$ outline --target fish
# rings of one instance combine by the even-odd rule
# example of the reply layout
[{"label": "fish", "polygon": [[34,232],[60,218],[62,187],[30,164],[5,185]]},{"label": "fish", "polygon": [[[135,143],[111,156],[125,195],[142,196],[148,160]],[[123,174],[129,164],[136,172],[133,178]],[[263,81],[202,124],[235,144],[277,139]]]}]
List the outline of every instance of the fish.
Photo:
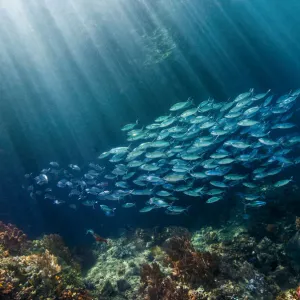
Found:
[{"label": "fish", "polygon": [[208,191],[207,190],[206,194],[211,196],[223,194],[224,192],[224,190],[220,189],[212,189]]},{"label": "fish", "polygon": [[181,158],[185,160],[190,161],[198,160],[200,157],[200,156],[193,154],[184,154],[180,156],[182,157]]},{"label": "fish", "polygon": [[172,112],[188,108],[189,107],[193,104],[193,100],[192,98],[188,98],[188,100],[184,102],[179,102],[177,103],[172,106],[171,105],[170,111],[172,111]]},{"label": "fish", "polygon": [[258,199],[261,198],[261,195],[248,194],[244,196],[244,199],[249,201],[253,201]]},{"label": "fish", "polygon": [[130,168],[134,168],[139,167],[144,164],[143,161],[140,161],[134,160],[130,162],[130,164],[129,162],[127,166]]},{"label": "fish", "polygon": [[221,165],[225,165],[233,163],[235,160],[236,159],[228,158],[224,158],[222,159],[217,161],[218,164]]},{"label": "fish", "polygon": [[278,123],[280,124],[276,124],[271,127],[271,129],[290,129],[296,126],[295,124],[291,123]]},{"label": "fish", "polygon": [[251,188],[257,188],[257,185],[250,182],[243,182],[242,184],[246,187],[253,189]]},{"label": "fish", "polygon": [[150,198],[148,202],[147,203],[147,204],[154,205],[159,208],[162,207],[167,207],[171,205],[164,200],[159,198],[153,197],[151,198]]},{"label": "fish", "polygon": [[160,168],[157,164],[153,163],[149,164],[144,164],[140,166],[140,169],[146,171],[153,172],[159,170]]},{"label": "fish", "polygon": [[104,152],[98,156],[98,159],[103,159],[107,157],[111,154],[108,150],[107,152]]},{"label": "fish", "polygon": [[59,200],[57,199],[53,201],[53,204],[58,205],[64,204],[66,202],[63,200]]},{"label": "fish", "polygon": [[160,123],[171,117],[171,113],[170,115],[161,116],[156,118],[154,121],[158,123]]},{"label": "fish", "polygon": [[59,164],[56,162],[52,161],[49,163],[52,167],[59,168]]},{"label": "fish", "polygon": [[143,213],[148,212],[149,212],[155,208],[154,206],[148,205],[150,206],[146,206],[139,210],[139,212]]},{"label": "fish", "polygon": [[214,203],[221,200],[223,198],[221,197],[215,196],[210,198],[205,202],[208,204]]},{"label": "fish", "polygon": [[198,197],[201,196],[199,193],[194,190],[187,190],[182,192],[185,193],[183,194],[194,197]]},{"label": "fish", "polygon": [[157,190],[156,195],[162,197],[167,197],[173,195],[171,193],[167,191],[161,190],[162,191],[158,191]]},{"label": "fish", "polygon": [[43,185],[48,184],[48,180],[49,182],[47,175],[43,174],[41,174],[39,175],[34,178],[37,184],[39,185]]},{"label": "fish", "polygon": [[146,189],[142,190],[132,190],[134,191],[130,194],[135,195],[140,195],[140,196],[144,195],[148,195],[148,196],[152,194],[153,192],[154,191],[149,189]]},{"label": "fish", "polygon": [[113,148],[109,151],[110,153],[111,154],[120,154],[127,153],[129,149],[129,147],[115,147],[117,148]]},{"label": "fish", "polygon": [[122,205],[122,207],[127,208],[135,207],[137,205],[134,203],[126,203]]},{"label": "fish", "polygon": [[228,180],[234,180],[232,181],[238,180],[242,180],[248,177],[246,176],[248,175],[234,174],[227,174],[229,175],[224,175],[224,178]]},{"label": "fish", "polygon": [[163,177],[164,180],[168,182],[177,182],[182,181],[186,179],[186,176],[183,174],[182,174],[173,173],[169,174]]},{"label": "fish", "polygon": [[264,201],[252,201],[254,202],[247,203],[246,206],[249,207],[260,207],[266,205],[266,202]]},{"label": "fish", "polygon": [[73,170],[77,171],[81,171],[80,167],[78,165],[74,164],[69,164],[69,167]]},{"label": "fish", "polygon": [[260,110],[260,106],[257,106],[249,108],[248,109],[244,111],[243,115],[247,117],[253,116],[254,115]]},{"label": "fish", "polygon": [[259,122],[255,120],[248,119],[244,119],[244,120],[238,122],[237,124],[240,126],[247,126],[245,127],[249,126],[252,126],[258,124]]},{"label": "fish", "polygon": [[129,131],[135,128],[138,124],[138,120],[137,119],[135,123],[133,123],[127,124],[122,127],[121,130],[122,131]]},{"label": "fish", "polygon": [[152,159],[166,157],[166,154],[163,152],[159,151],[155,151],[153,152],[149,152],[145,154],[145,157]]},{"label": "fish", "polygon": [[170,143],[166,141],[156,141],[152,143],[151,143],[150,147],[159,148],[164,148],[170,146]]},{"label": "fish", "polygon": [[226,145],[231,146],[238,149],[245,149],[250,147],[251,145],[245,142],[236,140],[230,140],[228,141],[227,141],[223,144]]},{"label": "fish", "polygon": [[216,187],[223,188],[228,188],[228,185],[226,183],[218,181],[210,181],[210,184]]},{"label": "fish", "polygon": [[106,205],[100,205],[100,208],[104,211],[110,211],[108,212],[113,211],[117,208],[110,208]]},{"label": "fish", "polygon": [[167,211],[174,213],[180,214],[185,212],[189,212],[187,211],[189,210],[191,206],[186,207],[176,206],[169,206],[168,208],[167,206]]},{"label": "fish", "polygon": [[233,101],[234,102],[238,102],[243,100],[253,95],[254,90],[252,87],[248,92],[242,93],[237,96]]},{"label": "fish", "polygon": [[259,140],[258,138],[259,142],[263,144],[263,145],[270,146],[277,146],[279,143],[272,140],[271,139],[259,138]]},{"label": "fish", "polygon": [[103,238],[94,232],[94,230],[90,229],[88,229],[86,233],[87,234],[91,234],[97,243],[98,242],[103,242],[107,244],[108,244],[108,240]]},{"label": "fish", "polygon": [[273,184],[274,187],[280,187],[284,186],[293,181],[293,177],[292,177],[289,179],[280,180]]},{"label": "fish", "polygon": [[254,95],[252,98],[253,101],[257,101],[262,99],[266,97],[270,92],[271,91],[270,88],[267,92],[259,94]]},{"label": "fish", "polygon": [[[186,195],[196,200],[208,197],[205,203],[212,203],[222,200],[225,194],[233,189],[242,195],[245,207],[260,207],[264,205],[263,194],[259,192],[263,187],[262,183],[267,184],[272,181],[272,176],[276,176],[276,182],[270,184],[277,189],[290,183],[292,179],[282,178],[286,169],[295,167],[300,163],[300,159],[297,155],[300,139],[298,128],[292,120],[298,109],[296,105],[300,89],[281,96],[274,95],[269,91],[257,93],[252,89],[239,94],[231,100],[219,102],[211,98],[194,105],[192,98],[176,103],[169,108],[169,113],[159,116],[149,123],[139,128],[138,121],[124,125],[120,133],[125,131],[124,144],[112,145],[107,149],[101,149],[102,153],[92,161],[88,162],[81,167],[72,163],[64,165],[60,162],[51,161],[39,172],[26,172],[24,188],[35,201],[42,199],[53,201],[53,204],[70,207],[76,205],[78,211],[85,205],[87,209],[99,207],[107,217],[114,216],[116,209],[102,203],[102,201],[114,201],[121,210],[128,208],[143,213],[164,208],[167,215],[181,215],[188,210],[185,205],[173,206],[173,201],[186,201],[181,195]],[[144,207],[135,204],[134,197],[139,197]]]}]

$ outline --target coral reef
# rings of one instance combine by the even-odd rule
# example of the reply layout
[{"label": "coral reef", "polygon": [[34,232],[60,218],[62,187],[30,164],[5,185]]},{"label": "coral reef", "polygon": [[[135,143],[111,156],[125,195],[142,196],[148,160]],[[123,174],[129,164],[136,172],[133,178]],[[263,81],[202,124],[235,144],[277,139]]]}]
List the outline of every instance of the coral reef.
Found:
[{"label": "coral reef", "polygon": [[[243,299],[272,300],[276,298],[281,299],[298,299],[287,295],[297,295],[296,289],[299,278],[299,274],[295,265],[286,253],[287,245],[296,232],[291,229],[292,223],[282,219],[282,223],[239,223],[236,219],[218,228],[204,227],[192,234],[181,228],[139,230],[138,235],[133,235],[119,239],[114,239],[108,248],[102,248],[99,254],[99,259],[94,270],[90,273],[88,278],[96,284],[98,290],[102,293],[109,291],[109,299],[146,299],[150,300],[165,299],[213,300],[222,299]],[[118,282],[122,282],[126,280],[126,291],[118,288]],[[257,234],[253,231],[254,226],[260,230]],[[284,237],[282,230],[286,228]],[[267,224],[271,225],[268,231]]]},{"label": "coral reef", "polygon": [[40,240],[40,244],[44,247],[43,248],[47,249],[54,255],[64,260],[64,262],[68,263],[69,264],[73,263],[73,261],[71,253],[67,247],[66,247],[62,238],[57,234],[52,234],[48,235],[45,235],[41,241]]},{"label": "coral reef", "polygon": [[300,230],[300,217],[296,216],[295,224],[296,230]]},{"label": "coral reef", "polygon": [[299,300],[300,298],[300,287],[296,288],[298,289],[292,289],[282,292],[277,296],[275,300]]},{"label": "coral reef", "polygon": [[190,299],[188,292],[189,292],[188,288],[172,280],[170,276],[166,276],[162,273],[158,264],[154,262],[155,263],[149,264],[143,264],[141,271],[141,280],[142,284],[141,291],[145,300],[186,300]]},{"label": "coral reef", "polygon": [[4,224],[1,220],[0,222],[0,246],[1,246],[7,251],[8,251],[9,255],[16,255],[20,254],[25,250],[28,245],[27,237],[23,232],[13,225],[11,224]]},{"label": "coral reef", "polygon": [[95,252],[97,254],[98,258],[94,266],[88,270],[85,280],[95,287],[95,293],[101,297],[101,299],[119,299],[120,295],[126,299],[135,299],[134,297],[139,294],[140,278],[140,266],[150,262],[148,261],[154,258],[151,252],[151,248],[146,246],[148,242],[140,238],[130,236],[112,240],[107,244],[96,245]]},{"label": "coral reef", "polygon": [[62,247],[63,243],[59,236],[45,236],[42,240],[29,242],[24,234],[14,226],[10,224],[8,225],[1,223],[0,232],[1,239],[0,258],[0,299],[17,299],[67,299],[88,300],[92,298],[85,288],[80,272],[69,262],[73,261],[68,259],[69,265],[66,261],[66,253],[70,254],[66,246]]},{"label": "coral reef", "polygon": [[86,261],[88,267],[84,276],[80,271],[80,265],[75,257],[66,246],[60,236],[55,234],[44,236],[41,240],[28,241],[24,233],[12,225],[0,224],[0,299],[65,299],[88,300],[96,299],[131,300],[217,300],[225,299],[276,300],[300,299],[300,246],[299,219],[291,213],[276,221],[269,216],[254,215],[251,220],[243,220],[236,215],[225,224],[217,227],[204,226],[199,230],[191,232],[184,228],[174,226],[162,228],[142,229],[131,230],[117,238],[110,238],[107,244],[95,242],[94,247],[78,249],[77,256],[81,263]]},{"label": "coral reef", "polygon": [[178,236],[182,237],[191,238],[191,233],[185,228],[177,226],[161,227],[157,226],[152,229],[146,229],[138,228],[131,237],[133,239],[137,239],[152,245],[153,246],[157,245],[161,245],[164,241],[173,236]]},{"label": "coral reef", "polygon": [[164,244],[164,248],[168,256],[168,259],[171,264],[173,269],[172,274],[176,279],[194,286],[201,284],[212,285],[215,277],[218,271],[218,267],[217,256],[208,252],[200,252],[195,250],[187,236],[175,236],[168,239]]}]

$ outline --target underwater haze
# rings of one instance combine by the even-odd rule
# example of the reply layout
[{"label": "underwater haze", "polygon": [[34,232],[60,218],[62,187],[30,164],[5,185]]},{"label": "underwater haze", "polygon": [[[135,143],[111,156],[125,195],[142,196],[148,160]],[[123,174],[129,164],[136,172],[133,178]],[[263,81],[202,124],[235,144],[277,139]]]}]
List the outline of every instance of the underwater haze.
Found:
[{"label": "underwater haze", "polygon": [[75,163],[81,165],[93,160],[102,152],[114,146],[126,144],[120,129],[124,124],[134,122],[138,119],[141,125],[149,124],[155,118],[166,113],[171,105],[191,97],[198,103],[209,97],[221,102],[253,87],[257,92],[271,89],[273,93],[283,93],[299,87],[299,22],[298,15],[300,4],[296,1],[289,1],[289,6],[280,1],[218,1],[140,1],[136,0],[90,1],[8,1],[2,0],[0,8],[1,110],[1,153],[2,159],[1,175],[2,179],[1,192],[4,217],[11,218],[15,217],[38,226],[55,226],[52,218],[63,218],[60,228],[68,227],[63,214],[43,203],[33,203],[18,192],[24,173],[37,172],[43,168],[51,161],[57,161],[63,164]]},{"label": "underwater haze", "polygon": [[[190,242],[184,244],[191,253],[197,250],[212,253],[211,243],[227,241],[229,235],[249,234],[247,239],[257,243],[251,251],[259,253],[260,240],[266,237],[291,248],[291,259],[300,264],[297,245],[295,218],[300,214],[299,193],[300,127],[300,2],[296,0],[88,0],[0,0],[0,223],[14,223],[31,238],[39,238],[45,234],[60,234],[69,247],[102,247],[97,259],[109,260],[105,246],[122,247],[124,235],[135,233],[136,240],[144,238],[144,231],[156,241],[156,234],[168,237],[174,226],[194,232]],[[297,285],[287,285],[276,282],[278,289],[273,288],[273,294],[253,275],[261,285],[262,294],[257,285],[244,287],[251,295],[249,299],[274,299],[279,292]],[[244,258],[245,264],[252,264],[263,276],[276,277],[272,272],[279,266],[292,265],[285,260],[272,262],[268,271],[259,266],[263,263],[250,255]],[[153,298],[144,286],[142,299],[172,299],[160,287]],[[99,291],[92,269],[87,274],[88,282]],[[155,262],[159,251],[155,248],[146,258]],[[289,275],[297,282],[299,275],[298,264]],[[220,276],[222,267],[211,273],[205,278]],[[184,298],[184,292],[175,299],[218,299],[214,298]],[[181,259],[165,250],[173,262]],[[132,294],[125,299],[140,299]],[[100,265],[107,273],[111,267]],[[205,246],[196,244],[205,239]],[[287,232],[288,237],[282,237],[282,232]]]},{"label": "underwater haze", "polygon": [[24,173],[38,171],[44,167],[52,160],[66,164],[70,163],[85,164],[109,148],[125,142],[121,127],[138,119],[142,125],[150,123],[154,118],[164,114],[173,103],[192,97],[198,102],[210,96],[221,102],[253,86],[258,92],[270,89],[275,93],[286,92],[299,87],[299,22],[298,15],[300,4],[296,1],[289,1],[289,6],[280,1],[219,1],[94,1],[28,1],[1,1],[0,8],[1,110],[1,153],[2,159],[1,176],[4,182],[1,186],[3,214],[10,218],[17,215],[21,219],[31,222],[40,214],[35,209],[41,209],[43,214],[39,221],[51,226],[53,214],[60,214],[51,208],[44,209],[44,203],[32,203],[17,192]]}]

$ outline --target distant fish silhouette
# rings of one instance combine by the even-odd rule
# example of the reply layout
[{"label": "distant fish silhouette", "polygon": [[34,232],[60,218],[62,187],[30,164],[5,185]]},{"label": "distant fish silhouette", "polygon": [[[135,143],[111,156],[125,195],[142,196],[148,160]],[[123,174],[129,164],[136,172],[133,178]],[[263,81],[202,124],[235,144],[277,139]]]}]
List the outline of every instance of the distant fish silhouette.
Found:
[{"label": "distant fish silhouette", "polygon": [[88,230],[87,230],[86,234],[91,234],[94,238],[96,242],[103,242],[107,244],[108,243],[107,239],[105,239],[100,236],[93,231],[95,230],[90,229]]}]

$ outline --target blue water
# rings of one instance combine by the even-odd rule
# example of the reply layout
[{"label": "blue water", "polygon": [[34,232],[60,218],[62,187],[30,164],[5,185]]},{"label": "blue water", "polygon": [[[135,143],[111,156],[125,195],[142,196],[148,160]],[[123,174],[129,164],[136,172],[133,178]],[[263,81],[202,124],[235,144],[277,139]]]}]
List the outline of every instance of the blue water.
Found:
[{"label": "blue water", "polygon": [[229,217],[233,202],[225,201],[216,209],[199,204],[189,215],[178,218],[166,217],[163,213],[148,218],[129,210],[115,218],[105,218],[96,210],[84,207],[76,211],[55,206],[50,203],[32,200],[22,188],[25,173],[38,172],[51,161],[58,161],[63,164],[75,163],[81,165],[87,164],[104,151],[125,144],[125,138],[119,128],[138,119],[141,124],[148,124],[155,118],[166,113],[172,104],[193,97],[198,103],[210,96],[221,102],[253,87],[258,93],[270,89],[276,94],[299,88],[300,78],[299,60],[300,52],[300,2],[291,0],[287,3],[277,0],[271,2],[266,0],[186,1],[115,0],[111,1],[55,1],[44,2],[4,0],[0,4],[0,173],[1,177],[0,196],[0,211],[2,220],[16,223],[33,236],[46,232],[60,232],[69,243],[77,243],[86,240],[85,230],[92,227],[103,236],[113,233],[126,224],[138,227],[173,224],[190,226],[221,222]]}]

